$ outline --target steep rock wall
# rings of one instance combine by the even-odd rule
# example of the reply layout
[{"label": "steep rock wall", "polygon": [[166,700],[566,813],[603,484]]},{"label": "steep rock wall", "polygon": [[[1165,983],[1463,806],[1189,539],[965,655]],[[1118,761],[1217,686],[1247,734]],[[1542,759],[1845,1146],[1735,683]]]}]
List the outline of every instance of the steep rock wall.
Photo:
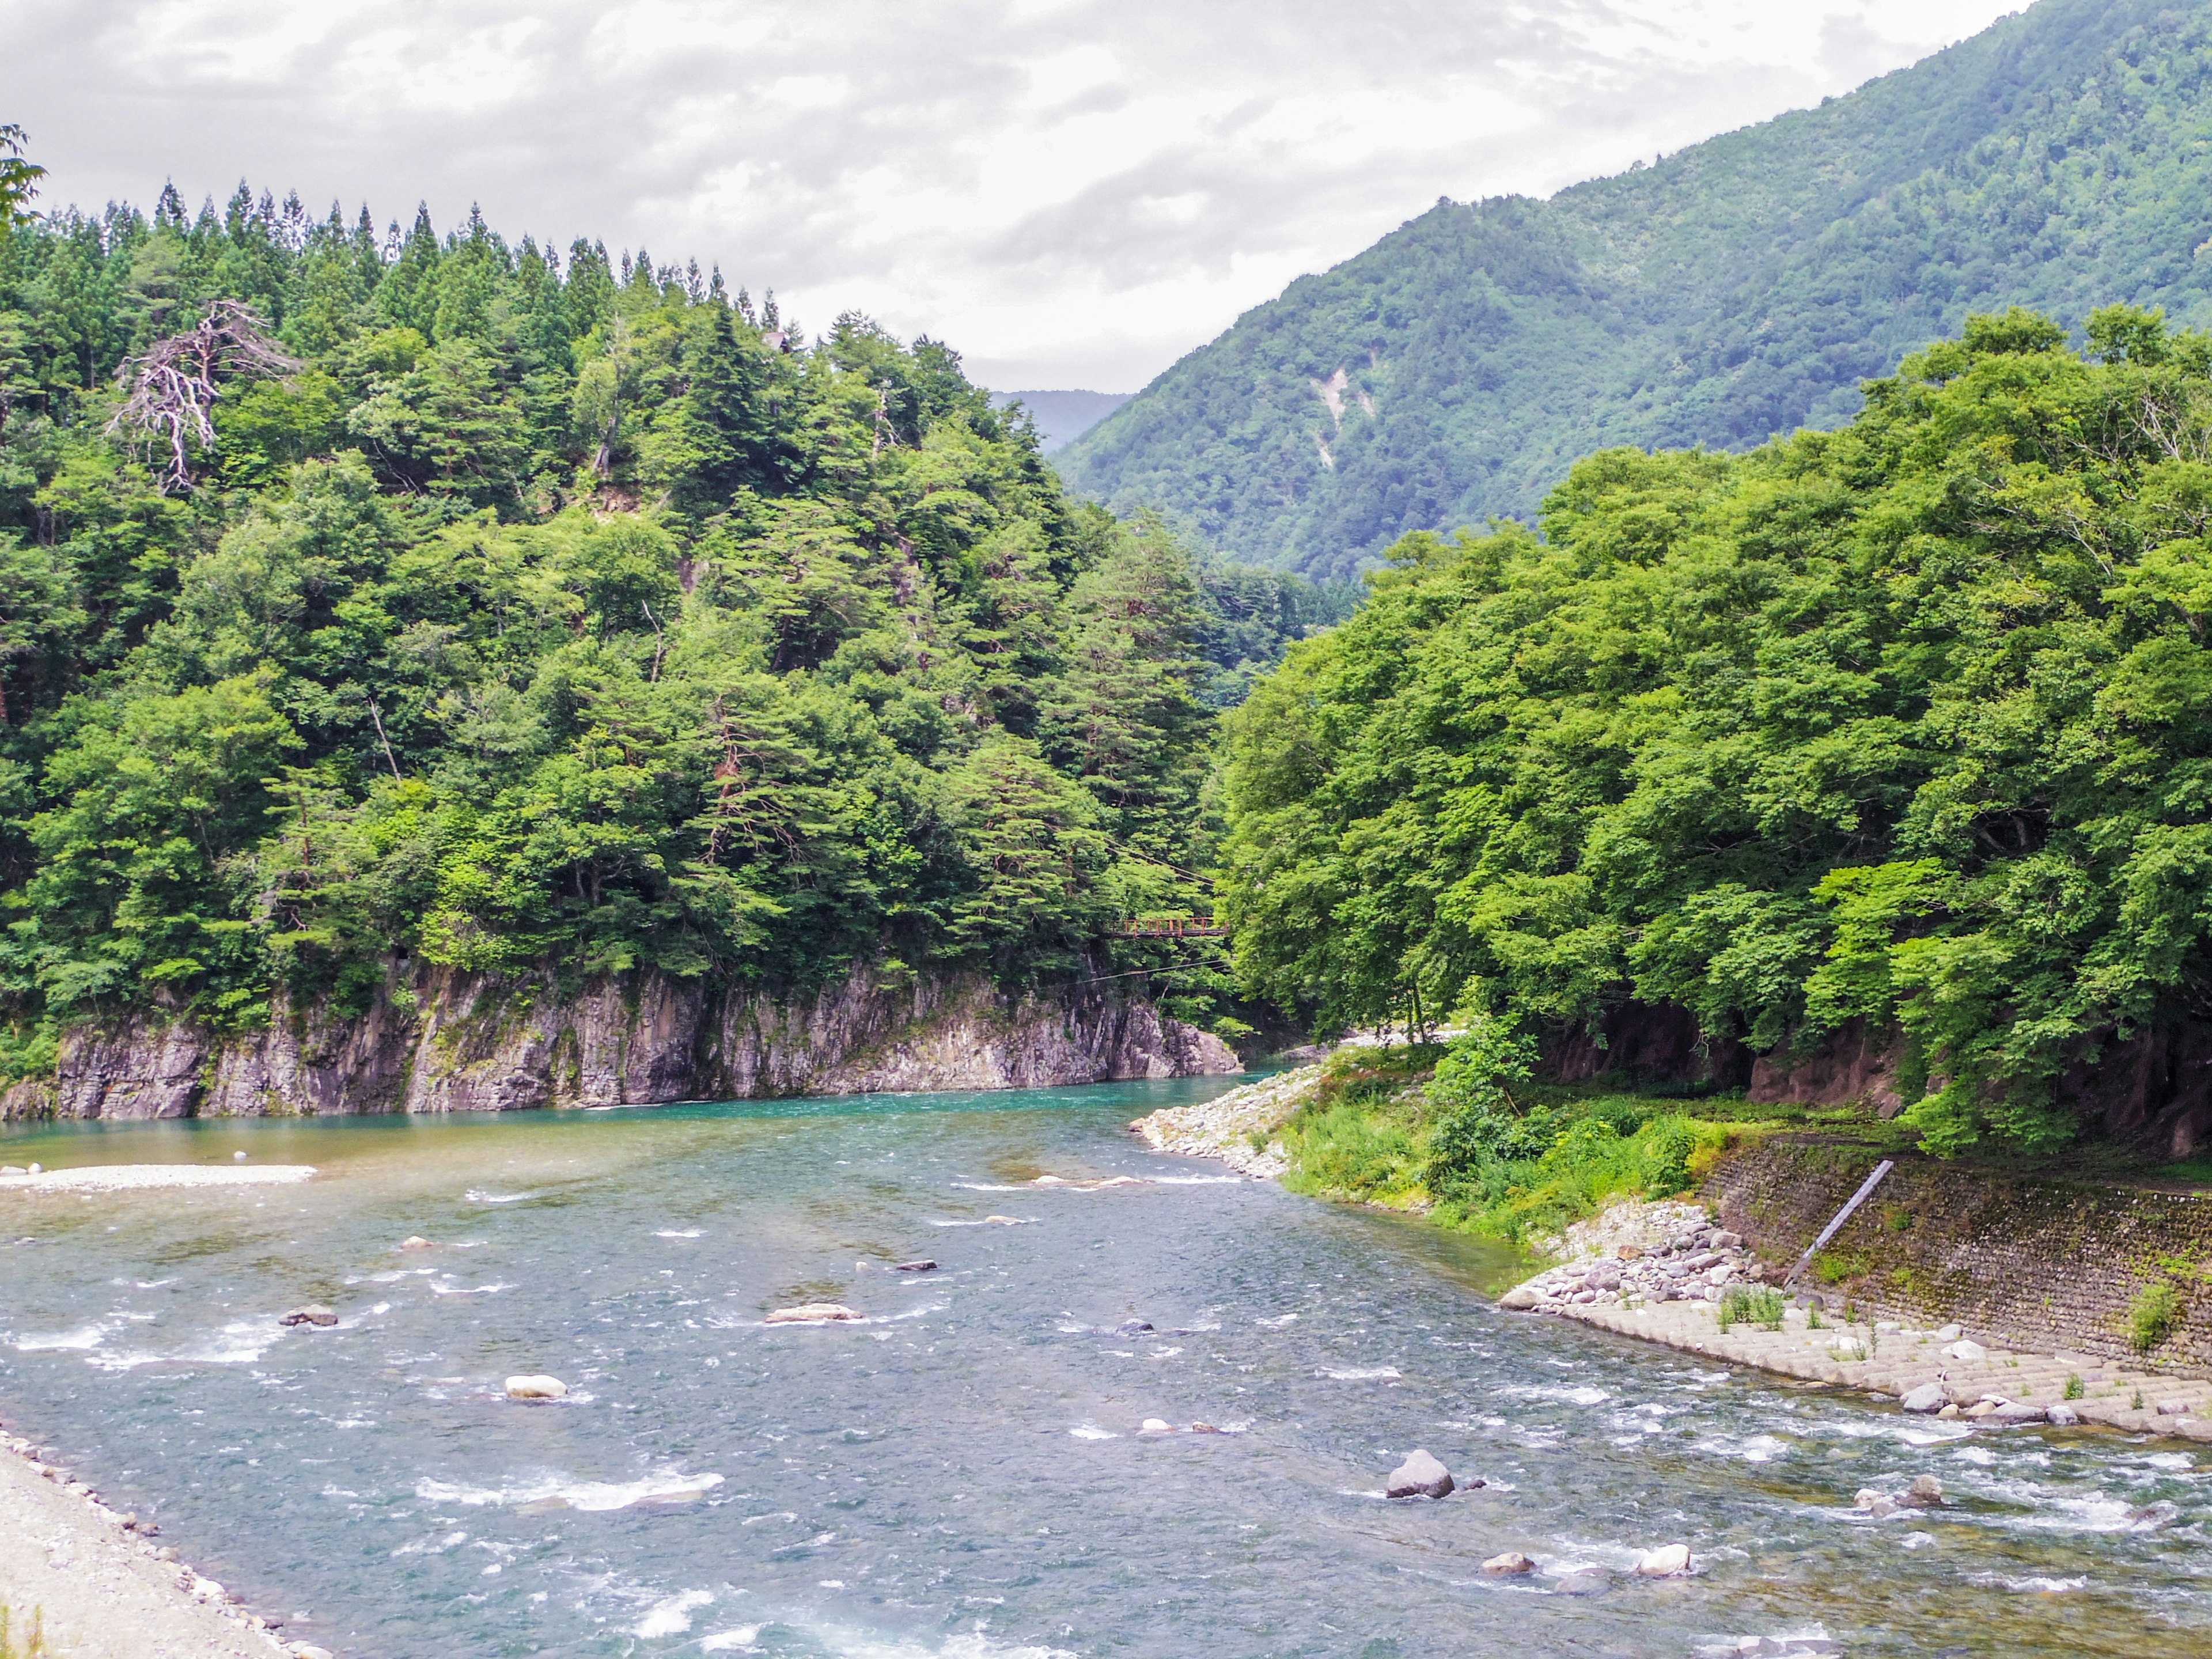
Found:
[{"label": "steep rock wall", "polygon": [[1006,1088],[1236,1073],[1242,1065],[1218,1038],[1164,1017],[1146,1000],[1073,990],[1009,996],[977,976],[884,975],[866,966],[808,996],[785,998],[643,973],[599,981],[565,994],[551,978],[501,979],[423,967],[350,1018],[278,1001],[266,1030],[227,1036],[147,1012],[66,1033],[55,1078],[17,1085],[0,1099],[0,1115],[108,1119],[510,1109],[855,1092]]}]

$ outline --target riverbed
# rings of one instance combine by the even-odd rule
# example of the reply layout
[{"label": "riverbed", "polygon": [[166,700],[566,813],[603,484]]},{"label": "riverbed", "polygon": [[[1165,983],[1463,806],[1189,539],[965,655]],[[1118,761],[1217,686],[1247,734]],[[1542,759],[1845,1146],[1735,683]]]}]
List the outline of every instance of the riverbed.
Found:
[{"label": "riverbed", "polygon": [[[1186,1656],[1717,1656],[1759,1638],[1817,1638],[1844,1655],[2199,1655],[2212,1645],[2212,1467],[2191,1452],[2099,1431],[1972,1431],[1489,1305],[1524,1267],[1505,1253],[1400,1218],[1325,1205],[1144,1147],[1122,1127],[1140,1111],[1206,1097],[1234,1079],[977,1095],[885,1097],[441,1120],[238,1121],[47,1129],[0,1136],[0,1162],[313,1164],[305,1184],[1,1196],[0,1411],[299,1640],[365,1659],[757,1652],[780,1659],[1186,1659]],[[1487,1485],[1437,1503],[1385,1501],[1383,1476],[1416,1445]],[[1935,1473],[1952,1499],[1942,1510],[1871,1520],[1852,1500]],[[1693,1550],[1691,1577],[1641,1581],[1627,1571],[1644,1548],[1676,1540]],[[849,1305],[859,1322],[768,1326],[769,1310],[806,1301]],[[502,1379],[542,1371],[570,1385],[558,1404],[510,1402]],[[1480,1563],[1508,1550],[1537,1560],[1529,1577],[1486,1578]],[[315,1302],[337,1311],[336,1328],[280,1326],[285,1310]]]}]

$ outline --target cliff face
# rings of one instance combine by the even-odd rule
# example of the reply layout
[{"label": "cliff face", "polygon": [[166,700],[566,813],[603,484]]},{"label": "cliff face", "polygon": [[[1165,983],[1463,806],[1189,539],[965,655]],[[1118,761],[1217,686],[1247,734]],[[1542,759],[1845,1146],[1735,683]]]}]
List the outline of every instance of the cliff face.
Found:
[{"label": "cliff face", "polygon": [[56,1078],[19,1084],[0,1099],[0,1117],[136,1118],[491,1110],[857,1092],[1006,1088],[1236,1073],[1242,1066],[1218,1038],[1163,1017],[1147,1000],[1079,991],[1009,997],[975,975],[884,977],[868,967],[809,996],[784,999],[643,973],[601,981],[564,996],[550,979],[495,979],[426,967],[355,1018],[277,1002],[266,1030],[220,1036],[191,1023],[137,1013],[115,1024],[76,1028],[64,1037]]}]

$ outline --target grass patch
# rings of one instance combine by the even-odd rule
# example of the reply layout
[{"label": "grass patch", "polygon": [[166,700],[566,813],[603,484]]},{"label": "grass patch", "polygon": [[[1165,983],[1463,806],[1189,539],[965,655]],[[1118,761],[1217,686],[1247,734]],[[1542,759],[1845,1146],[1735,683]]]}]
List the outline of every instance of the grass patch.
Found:
[{"label": "grass patch", "polygon": [[1717,1319],[1720,1330],[1724,1334],[1737,1323],[1748,1323],[1765,1330],[1778,1332],[1784,1328],[1785,1304],[1779,1292],[1771,1287],[1730,1286],[1724,1293],[1718,1308]]},{"label": "grass patch", "polygon": [[1863,1277],[1873,1271],[1873,1261],[1863,1253],[1844,1250],[1826,1250],[1816,1255],[1812,1265],[1814,1275],[1826,1285],[1836,1285]]},{"label": "grass patch", "polygon": [[2078,1373],[2069,1373],[2066,1379],[2062,1397],[2065,1401],[2081,1400],[2086,1396],[2086,1387],[2083,1380]]},{"label": "grass patch", "polygon": [[27,1628],[18,1634],[13,1628],[10,1608],[0,1602],[0,1659],[49,1659],[50,1651],[44,1639],[42,1609],[33,1608]]},{"label": "grass patch", "polygon": [[[1438,1223],[1518,1244],[1591,1215],[1616,1196],[1663,1197],[1690,1192],[1729,1147],[1775,1125],[1735,1116],[1741,1101],[1695,1101],[1626,1093],[1600,1083],[1583,1091],[1531,1085],[1475,1103],[1432,1103],[1424,1088],[1446,1049],[1429,1044],[1413,1048],[1339,1049],[1326,1063],[1313,1099],[1286,1126],[1282,1137],[1291,1165],[1284,1183],[1293,1190],[1402,1208],[1427,1208]],[[1705,1115],[1715,1104],[1731,1113],[1727,1118]]]},{"label": "grass patch", "polygon": [[2136,1352],[2147,1353],[2169,1339],[2180,1318],[2180,1305],[2178,1293],[2171,1283],[2162,1279],[2146,1285],[2131,1302],[2129,1310],[2127,1333],[2131,1345]]}]

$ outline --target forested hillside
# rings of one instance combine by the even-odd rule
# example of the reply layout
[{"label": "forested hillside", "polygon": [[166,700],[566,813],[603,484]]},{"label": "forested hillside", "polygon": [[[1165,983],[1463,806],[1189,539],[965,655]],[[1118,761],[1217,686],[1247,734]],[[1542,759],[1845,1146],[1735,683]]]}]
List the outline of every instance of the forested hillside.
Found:
[{"label": "forested hillside", "polygon": [[815,982],[859,957],[981,964],[1007,978],[1099,973],[1158,957],[1158,947],[1101,943],[1110,918],[1205,908],[1203,781],[1213,714],[1326,607],[1304,583],[1193,561],[1157,526],[1069,503],[1023,420],[998,414],[943,343],[902,343],[849,314],[817,337],[697,268],[505,240],[477,219],[441,238],[422,215],[404,236],[240,190],[226,210],[66,212],[0,228],[0,1000],[29,1066],[57,1020],[149,1000],[219,1024],[261,1018],[274,986],[362,997],[396,955],[492,971],[550,963],[574,975],[643,965],[775,986]]},{"label": "forested hillside", "polygon": [[1575,458],[1607,445],[1743,448],[1804,425],[1837,427],[1858,408],[1860,382],[1977,313],[2025,303],[2077,328],[2092,307],[2117,300],[2164,307],[2176,321],[2212,324],[2212,10],[2199,0],[2045,0],[1970,41],[1844,97],[1540,201],[1517,198],[1438,205],[1341,267],[1302,280],[1180,363],[1055,459],[1073,484],[1120,509],[1159,507],[1232,556],[1310,572],[1346,574],[1404,532],[1528,515]]},{"label": "forested hillside", "polygon": [[[1542,507],[1541,530],[1406,538],[1349,623],[1298,647],[1232,719],[1224,899],[1248,986],[1322,1024],[1492,1015],[1493,1034],[1589,1026],[1629,1000],[1688,1010],[1707,1044],[1813,1050],[1850,1021],[1904,1037],[1899,1090],[1929,1146],[1952,1150],[1986,1136],[2042,1147],[2065,1140],[2088,1107],[2142,1127],[2170,1106],[2204,1130],[2203,1039],[2212,998],[2212,336],[2169,333],[2152,314],[2117,307],[2093,315],[2082,356],[2055,323],[2021,311],[1978,319],[1869,387],[1866,409],[1844,431],[1801,434],[1743,456],[1610,450],[1578,463]],[[2143,1033],[2135,1061],[2100,1076],[2089,1063]]]}]

